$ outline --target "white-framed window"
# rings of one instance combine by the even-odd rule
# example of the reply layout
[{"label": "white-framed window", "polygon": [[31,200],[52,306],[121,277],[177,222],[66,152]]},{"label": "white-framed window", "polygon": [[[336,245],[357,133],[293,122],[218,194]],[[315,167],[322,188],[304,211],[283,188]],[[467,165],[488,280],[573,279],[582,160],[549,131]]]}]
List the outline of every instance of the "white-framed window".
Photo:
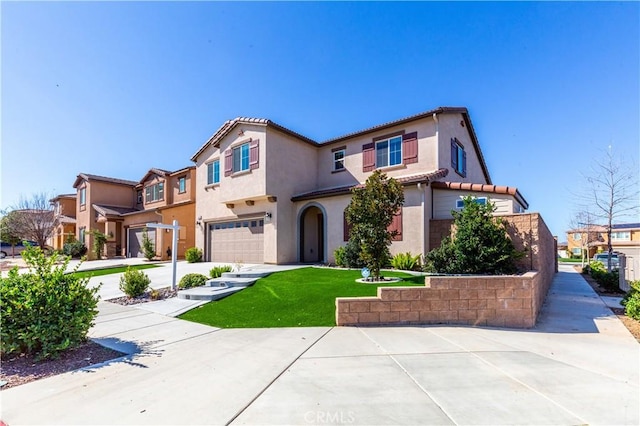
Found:
[{"label": "white-framed window", "polygon": [[145,199],[147,203],[152,202],[163,200],[164,196],[164,182],[159,182],[159,183],[146,187],[145,192]]},{"label": "white-framed window", "polygon": [[[485,205],[487,204],[487,198],[485,197],[475,197],[473,200],[476,204]],[[464,201],[461,199],[457,200],[456,201],[456,208],[461,210],[464,206]]]},{"label": "white-framed window", "polygon": [[86,242],[85,233],[86,235],[86,228],[84,227],[80,227],[79,230],[79,241],[83,244],[87,243]]},{"label": "white-framed window", "polygon": [[376,167],[378,168],[402,164],[402,136],[397,136],[376,142]]},{"label": "white-framed window", "polygon": [[185,193],[186,191],[186,176],[180,176],[178,180],[179,193]]},{"label": "white-framed window", "polygon": [[582,234],[580,233],[574,233],[573,236],[573,240],[576,241],[580,241],[582,238]]},{"label": "white-framed window", "polygon": [[220,181],[220,160],[215,160],[212,162],[207,164],[207,185],[218,184]]},{"label": "white-framed window", "polygon": [[340,171],[345,170],[344,161],[346,154],[346,149],[341,149],[333,152],[333,171]]},{"label": "white-framed window", "polygon": [[249,170],[249,143],[246,143],[237,147],[233,148],[233,171],[234,173],[242,171]]},{"label": "white-framed window", "polygon": [[580,255],[581,253],[581,248],[572,248],[572,254],[576,255]]},{"label": "white-framed window", "polygon": [[82,187],[79,191],[79,195],[80,205],[83,206],[86,204],[86,187]]},{"label": "white-framed window", "polygon": [[611,233],[611,241],[630,241],[631,239],[631,235],[630,231],[617,231]]}]

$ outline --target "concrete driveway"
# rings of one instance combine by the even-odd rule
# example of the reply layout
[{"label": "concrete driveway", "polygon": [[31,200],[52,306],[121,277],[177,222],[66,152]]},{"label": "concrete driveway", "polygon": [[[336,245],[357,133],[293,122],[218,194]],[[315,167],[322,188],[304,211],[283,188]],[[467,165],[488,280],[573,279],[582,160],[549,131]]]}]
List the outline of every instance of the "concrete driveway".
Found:
[{"label": "concrete driveway", "polygon": [[563,267],[555,279],[535,330],[514,330],[444,326],[423,327],[232,329],[217,329],[135,309],[101,302],[101,312],[90,335],[102,344],[127,349],[133,355],[94,368],[68,373],[0,392],[3,420],[9,424],[472,424],[640,424],[640,398],[639,381],[640,345],[577,273]]}]

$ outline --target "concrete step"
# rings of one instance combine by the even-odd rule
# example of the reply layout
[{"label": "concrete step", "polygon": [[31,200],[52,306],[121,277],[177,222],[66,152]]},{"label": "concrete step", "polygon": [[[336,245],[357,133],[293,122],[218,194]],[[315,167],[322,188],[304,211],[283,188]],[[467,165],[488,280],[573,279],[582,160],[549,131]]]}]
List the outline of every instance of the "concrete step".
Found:
[{"label": "concrete step", "polygon": [[242,290],[247,287],[213,287],[203,286],[179,291],[177,297],[181,299],[194,300],[207,300],[209,301],[218,300]]},{"label": "concrete step", "polygon": [[272,271],[263,271],[257,270],[253,271],[249,270],[250,271],[232,272],[226,272],[222,273],[221,278],[261,278],[271,275]]},{"label": "concrete step", "polygon": [[237,278],[219,277],[221,278],[210,279],[206,281],[206,286],[213,287],[245,287],[253,285],[259,278]]}]

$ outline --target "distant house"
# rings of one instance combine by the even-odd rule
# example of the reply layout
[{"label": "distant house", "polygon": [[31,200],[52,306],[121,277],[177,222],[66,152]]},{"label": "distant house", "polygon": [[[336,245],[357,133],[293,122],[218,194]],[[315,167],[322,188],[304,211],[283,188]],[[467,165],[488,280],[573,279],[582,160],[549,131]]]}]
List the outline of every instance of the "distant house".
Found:
[{"label": "distant house", "polygon": [[62,251],[65,242],[70,238],[75,238],[76,232],[76,194],[60,194],[49,201],[53,207],[54,229],[48,244],[55,250]]},{"label": "distant house", "polygon": [[405,203],[390,228],[398,232],[391,246],[391,252],[426,253],[429,249],[430,224],[432,219],[451,218],[451,210],[462,209],[462,196],[471,195],[480,203],[494,202],[498,207],[498,215],[524,212],[529,204],[515,187],[493,185],[470,118],[466,108],[442,107],[436,109],[376,126],[322,142],[317,142],[268,119],[239,117],[224,123],[190,159],[196,163],[196,214],[197,220],[196,245],[204,250],[206,261],[253,263],[335,262],[333,251],[347,242],[349,234],[344,212],[350,201],[352,188],[363,184],[374,170],[381,170],[401,183],[405,193]]},{"label": "distant house", "polygon": [[[622,224],[613,224],[611,228],[611,240],[613,251],[624,254],[626,258],[626,278],[629,280],[635,280],[640,279],[640,223],[626,223]],[[608,244],[607,227],[600,225],[595,225],[589,228],[575,229],[567,231],[568,244],[571,251],[579,254],[581,247],[585,247],[588,251],[588,257],[592,258],[597,252],[606,252],[608,248]]]},{"label": "distant house", "polygon": [[[107,235],[107,242],[103,256],[110,258],[118,256],[133,257],[143,257],[142,246],[142,236],[146,223],[171,223],[175,218],[181,226],[178,241],[178,256],[183,258],[185,249],[194,245],[195,211],[195,167],[191,166],[172,172],[155,168],[150,169],[139,182],[82,173],[78,175],[74,184],[77,191],[76,204],[76,233],[80,241],[84,242],[90,253],[93,242],[90,230],[97,230]],[[171,233],[149,228],[147,234],[153,243],[157,257],[165,259],[170,257]]]}]

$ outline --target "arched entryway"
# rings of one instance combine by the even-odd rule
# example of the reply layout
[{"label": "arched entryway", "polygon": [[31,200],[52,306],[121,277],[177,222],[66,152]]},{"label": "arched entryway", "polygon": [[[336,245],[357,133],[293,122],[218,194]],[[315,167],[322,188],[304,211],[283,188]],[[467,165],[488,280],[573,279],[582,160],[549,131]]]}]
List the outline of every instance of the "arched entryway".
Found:
[{"label": "arched entryway", "polygon": [[316,263],[325,261],[325,214],[323,210],[320,206],[314,204],[305,207],[301,212],[299,218],[299,234],[300,238],[299,245],[299,258],[301,263]]}]

